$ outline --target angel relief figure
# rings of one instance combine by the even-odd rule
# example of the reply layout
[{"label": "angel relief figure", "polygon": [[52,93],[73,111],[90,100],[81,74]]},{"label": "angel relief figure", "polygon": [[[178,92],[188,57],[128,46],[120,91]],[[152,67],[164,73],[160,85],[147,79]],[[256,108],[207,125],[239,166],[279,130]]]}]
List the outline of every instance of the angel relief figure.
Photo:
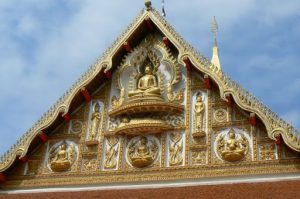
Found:
[{"label": "angel relief figure", "polygon": [[196,101],[194,109],[195,117],[195,122],[196,130],[199,132],[203,131],[203,121],[204,117],[205,105],[203,101],[202,96],[199,94],[198,96],[197,94]]},{"label": "angel relief figure", "polygon": [[173,134],[171,139],[172,141],[169,148],[170,152],[170,166],[174,166],[179,165],[181,164],[183,159],[182,154],[182,150],[183,148],[181,142],[180,143],[182,136],[179,134]]},{"label": "angel relief figure", "polygon": [[100,106],[97,102],[94,108],[94,112],[92,114],[91,119],[90,138],[91,140],[95,140],[96,139],[99,127],[101,118],[100,110]]},{"label": "angel relief figure", "polygon": [[107,139],[107,149],[105,155],[105,163],[104,165],[105,169],[112,169],[116,168],[117,164],[118,147],[116,147],[118,143],[118,138],[112,137]]}]

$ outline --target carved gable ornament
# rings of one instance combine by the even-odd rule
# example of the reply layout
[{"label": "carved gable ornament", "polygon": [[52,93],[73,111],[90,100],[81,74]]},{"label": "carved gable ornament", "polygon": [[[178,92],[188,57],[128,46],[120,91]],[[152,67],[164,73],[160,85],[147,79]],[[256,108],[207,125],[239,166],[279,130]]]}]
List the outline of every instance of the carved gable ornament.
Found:
[{"label": "carved gable ornament", "polygon": [[[162,16],[154,9],[143,10],[131,26],[117,41],[35,125],[20,139],[15,147],[1,158],[0,169],[1,175],[6,177],[0,186],[6,189],[56,186],[138,182],[143,181],[154,181],[198,179],[217,177],[264,175],[299,172],[299,137],[295,129],[272,112],[257,99],[246,91],[196,51],[180,37]],[[143,33],[138,42],[132,38]]]},{"label": "carved gable ornament", "polygon": [[[184,107],[183,103],[185,95],[184,81],[180,82],[182,76],[179,65],[176,60],[164,45],[153,36],[147,38],[133,51],[125,58],[113,77],[112,81],[116,84],[112,86],[111,109],[109,112],[110,122],[110,128],[107,133],[111,135],[138,135],[150,133],[162,133],[179,128],[184,121],[176,125],[172,119],[173,118],[183,117]],[[173,90],[176,85],[176,91]]]}]

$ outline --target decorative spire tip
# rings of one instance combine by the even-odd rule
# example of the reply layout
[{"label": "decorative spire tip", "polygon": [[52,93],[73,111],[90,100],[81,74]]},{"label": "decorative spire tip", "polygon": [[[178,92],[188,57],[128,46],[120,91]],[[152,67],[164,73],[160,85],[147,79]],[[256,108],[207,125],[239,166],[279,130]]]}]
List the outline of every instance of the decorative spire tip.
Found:
[{"label": "decorative spire tip", "polygon": [[145,0],[145,5],[148,11],[151,10],[152,6],[151,0]]},{"label": "decorative spire tip", "polygon": [[218,24],[214,15],[212,22],[212,24],[211,28],[212,32],[214,35],[214,45],[217,46],[217,38],[218,28]]},{"label": "decorative spire tip", "polygon": [[166,17],[166,13],[164,7],[164,0],[162,0],[162,14],[165,18]]},{"label": "decorative spire tip", "polygon": [[219,70],[221,70],[221,66],[219,58],[219,50],[217,42],[218,25],[216,20],[215,15],[212,22],[211,30],[214,35],[214,42],[213,53],[211,63],[216,66]]}]

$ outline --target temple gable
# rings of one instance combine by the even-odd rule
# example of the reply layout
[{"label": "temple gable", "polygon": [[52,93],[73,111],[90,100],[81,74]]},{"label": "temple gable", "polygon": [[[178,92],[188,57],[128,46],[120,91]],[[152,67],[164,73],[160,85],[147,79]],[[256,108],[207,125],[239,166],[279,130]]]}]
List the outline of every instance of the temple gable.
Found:
[{"label": "temple gable", "polygon": [[[288,124],[274,120],[269,123],[272,113],[267,113],[266,108],[250,95],[244,95],[239,86],[228,80],[219,67],[206,63],[204,59],[195,56],[176,34],[163,30],[169,25],[159,26],[162,21],[154,10],[144,10],[135,23],[146,30],[130,29],[124,37],[124,42],[118,42],[119,48],[115,47],[114,52],[95,65],[95,70],[87,72],[80,85],[75,86],[65,97],[66,101],[53,108],[45,118],[27,138],[18,150],[2,162],[1,167],[5,179],[1,185],[4,189],[98,184],[161,181],[211,178],[216,177],[248,176],[264,174],[293,173],[299,171],[299,153],[291,149],[298,149],[297,136]],[[135,34],[141,35],[138,41],[128,39]]]}]

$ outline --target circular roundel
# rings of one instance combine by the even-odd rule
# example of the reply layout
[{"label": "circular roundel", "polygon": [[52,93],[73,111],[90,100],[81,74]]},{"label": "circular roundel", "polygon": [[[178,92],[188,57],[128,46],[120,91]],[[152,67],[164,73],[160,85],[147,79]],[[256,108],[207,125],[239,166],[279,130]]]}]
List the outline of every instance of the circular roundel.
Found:
[{"label": "circular roundel", "polygon": [[70,129],[71,133],[77,133],[75,134],[80,133],[82,132],[83,125],[82,122],[78,120],[73,120],[75,121],[72,121]]},{"label": "circular roundel", "polygon": [[214,148],[215,152],[219,159],[221,159],[230,162],[234,162],[242,160],[246,157],[248,153],[251,149],[250,142],[250,138],[248,134],[242,130],[237,128],[230,128],[225,130],[224,130],[218,134],[214,143]]},{"label": "circular roundel", "polygon": [[141,168],[149,166],[156,162],[159,156],[160,146],[159,141],[153,136],[147,135],[149,136],[137,136],[131,139],[128,144],[127,147],[127,159],[130,165],[139,168]]},{"label": "circular roundel", "polygon": [[214,119],[218,122],[223,122],[227,120],[227,111],[224,109],[217,109],[214,113]]},{"label": "circular roundel", "polygon": [[47,156],[47,166],[49,170],[56,172],[63,172],[71,170],[74,163],[77,161],[78,157],[78,148],[77,144],[71,141],[67,141],[65,140],[55,143],[49,150]]}]

